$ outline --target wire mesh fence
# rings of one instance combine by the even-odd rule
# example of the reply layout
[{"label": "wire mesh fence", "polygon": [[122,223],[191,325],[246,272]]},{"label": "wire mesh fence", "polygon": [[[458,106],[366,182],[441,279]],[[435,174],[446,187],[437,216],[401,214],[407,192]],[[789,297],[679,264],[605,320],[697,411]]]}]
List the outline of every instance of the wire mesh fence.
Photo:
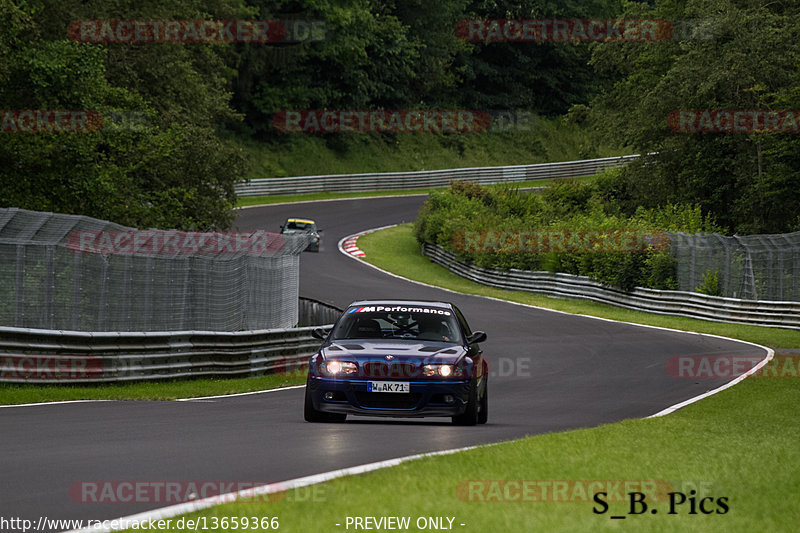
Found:
[{"label": "wire mesh fence", "polygon": [[0,210],[0,325],[29,328],[84,331],[230,331],[293,327],[298,323],[299,255],[309,242],[306,236],[285,236],[263,231],[244,233],[203,233],[134,229],[87,217],[37,212],[11,208]]},{"label": "wire mesh fence", "polygon": [[670,234],[671,252],[678,261],[678,281],[680,290],[693,291],[702,287],[711,294],[749,300],[782,301],[800,301],[800,232],[783,234],[736,236],[728,237],[717,234],[701,234],[689,235],[682,233]]},{"label": "wire mesh fence", "polygon": [[[263,231],[235,234],[174,232],[157,230],[138,230],[87,217],[35,212],[12,208],[0,210],[0,325],[26,328],[83,331],[234,331],[293,327],[299,323],[299,254],[308,244],[307,236],[285,236]],[[694,291],[701,287],[710,294],[748,300],[800,301],[800,232],[786,234],[738,236],[670,234],[672,254],[677,258],[679,291]]]}]

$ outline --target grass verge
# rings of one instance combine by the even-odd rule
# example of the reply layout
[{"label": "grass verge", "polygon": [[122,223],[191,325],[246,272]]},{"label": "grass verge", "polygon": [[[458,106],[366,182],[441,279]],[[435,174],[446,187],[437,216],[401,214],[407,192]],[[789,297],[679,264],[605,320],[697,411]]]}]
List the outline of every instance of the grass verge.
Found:
[{"label": "grass verge", "polygon": [[407,278],[463,293],[480,295],[577,314],[581,314],[623,321],[731,337],[777,348],[800,348],[800,331],[738,324],[721,323],[683,317],[660,315],[625,309],[590,301],[561,299],[520,291],[505,290],[482,285],[453,274],[445,268],[432,263],[420,253],[420,247],[413,235],[413,224],[404,224],[362,236],[358,241],[358,247],[367,254],[364,259],[375,266]]},{"label": "grass verge", "polygon": [[[655,419],[630,420],[595,428],[535,436],[452,455],[416,460],[391,468],[270,496],[270,501],[253,501],[222,505],[181,518],[209,522],[234,517],[278,517],[281,531],[347,531],[347,517],[410,517],[409,531],[423,530],[416,522],[431,517],[453,518],[453,530],[468,532],[491,531],[703,531],[710,532],[793,531],[800,517],[794,498],[800,489],[800,429],[795,412],[800,393],[798,379],[757,376],[671,415]],[[403,276],[467,293],[486,295],[566,311],[687,330],[732,336],[776,347],[800,348],[800,334],[794,331],[725,324],[633,312],[591,302],[559,300],[521,292],[495,290],[461,279],[421,256],[409,224],[366,235],[358,240],[369,262]],[[631,514],[627,491],[643,492],[649,507],[646,513]],[[596,502],[591,495],[598,490],[607,492],[608,509]],[[671,507],[669,492],[682,492],[686,498],[683,503]],[[626,516],[624,521],[609,516]]]},{"label": "grass verge", "polygon": [[248,177],[274,177],[421,170],[525,164],[607,157],[627,153],[625,147],[615,147],[598,140],[585,126],[563,119],[538,117],[530,128],[504,132],[481,132],[457,134],[416,133],[331,135],[281,134],[266,142],[244,137],[235,137],[231,139],[242,148],[249,162]]},{"label": "grass verge", "polygon": [[[183,517],[213,523],[214,519],[253,517],[277,517],[282,532],[340,532],[355,529],[345,527],[347,517],[411,517],[410,531],[418,531],[418,517],[454,517],[453,530],[466,532],[501,531],[649,531],[656,532],[697,531],[711,532],[792,531],[798,520],[796,497],[800,475],[797,444],[800,434],[793,407],[797,401],[797,379],[752,379],[667,417],[657,419],[631,420],[595,428],[531,437],[446,456],[416,460],[391,468],[270,496],[270,501],[253,501],[222,505]],[[648,506],[658,510],[616,521],[608,517],[627,514],[626,490],[644,492]],[[608,495],[608,511],[600,515],[592,512],[603,508],[591,499],[599,481]],[[688,499],[671,514],[668,493],[672,491],[684,492]],[[691,513],[690,496],[697,502],[709,496],[704,508],[712,514]],[[726,497],[727,513],[717,502]],[[172,527],[171,531],[188,531],[192,528]],[[527,491],[518,489],[527,481]]]},{"label": "grass verge", "polygon": [[45,402],[81,400],[174,400],[180,398],[223,395],[271,389],[305,383],[305,375],[303,371],[284,374],[268,375],[249,378],[173,380],[162,382],[115,383],[92,385],[58,385],[14,384],[4,383],[0,384],[0,405],[10,405]]}]

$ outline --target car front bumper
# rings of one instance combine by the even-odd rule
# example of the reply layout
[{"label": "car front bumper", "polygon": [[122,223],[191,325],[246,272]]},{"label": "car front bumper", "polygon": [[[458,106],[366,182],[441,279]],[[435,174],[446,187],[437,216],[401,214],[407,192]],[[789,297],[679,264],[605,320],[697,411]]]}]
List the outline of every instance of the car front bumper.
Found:
[{"label": "car front bumper", "polygon": [[[382,393],[368,392],[368,382],[373,381],[387,381],[378,379],[373,380],[360,378],[346,379],[338,379],[310,376],[307,383],[310,391],[314,408],[321,412],[373,416],[398,417],[417,417],[436,416],[449,417],[463,414],[466,408],[470,390],[473,385],[470,380],[447,381],[441,380],[408,380],[410,384],[410,393]],[[332,393],[334,398],[329,400],[324,398],[326,393]],[[447,396],[452,397],[452,401],[446,402]]]}]

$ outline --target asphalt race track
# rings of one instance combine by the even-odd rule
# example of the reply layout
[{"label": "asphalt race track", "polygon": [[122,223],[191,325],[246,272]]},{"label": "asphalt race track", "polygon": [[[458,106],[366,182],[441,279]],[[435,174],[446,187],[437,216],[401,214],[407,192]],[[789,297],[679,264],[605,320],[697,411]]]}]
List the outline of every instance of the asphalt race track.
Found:
[{"label": "asphalt race track", "polygon": [[171,502],[133,503],[84,503],[80,483],[103,481],[207,481],[274,482],[405,455],[513,439],[529,435],[592,426],[650,414],[723,384],[726,380],[672,378],[665,369],[668,358],[680,355],[760,355],[764,351],[749,345],[688,333],[672,332],[573,316],[451,293],[398,280],[339,253],[335,244],[343,237],[365,229],[414,220],[423,196],[307,203],[243,209],[237,218],[237,229],[276,229],[287,216],[314,218],[323,229],[321,253],[304,253],[301,260],[301,294],[340,306],[362,298],[414,298],[453,301],[463,310],[473,329],[485,330],[490,338],[483,345],[485,355],[494,363],[490,384],[489,424],[473,427],[451,426],[448,419],[400,420],[349,418],[345,424],[308,424],[302,418],[303,388],[222,399],[181,402],[114,402],[65,404],[0,409],[0,448],[3,482],[0,486],[0,515],[36,519],[42,515],[52,518],[110,519],[164,506]]}]

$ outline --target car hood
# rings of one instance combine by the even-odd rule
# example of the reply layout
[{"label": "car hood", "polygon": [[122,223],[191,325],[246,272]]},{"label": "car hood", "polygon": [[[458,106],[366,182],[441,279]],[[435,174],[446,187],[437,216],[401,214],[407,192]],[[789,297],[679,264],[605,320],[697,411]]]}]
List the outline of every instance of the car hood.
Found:
[{"label": "car hood", "polygon": [[320,350],[325,359],[356,360],[362,361],[373,360],[387,361],[387,356],[392,356],[392,361],[401,362],[413,362],[417,364],[439,363],[444,364],[454,364],[464,356],[466,352],[464,346],[441,343],[433,343],[406,341],[394,342],[373,342],[362,340],[344,340],[334,342]]}]

